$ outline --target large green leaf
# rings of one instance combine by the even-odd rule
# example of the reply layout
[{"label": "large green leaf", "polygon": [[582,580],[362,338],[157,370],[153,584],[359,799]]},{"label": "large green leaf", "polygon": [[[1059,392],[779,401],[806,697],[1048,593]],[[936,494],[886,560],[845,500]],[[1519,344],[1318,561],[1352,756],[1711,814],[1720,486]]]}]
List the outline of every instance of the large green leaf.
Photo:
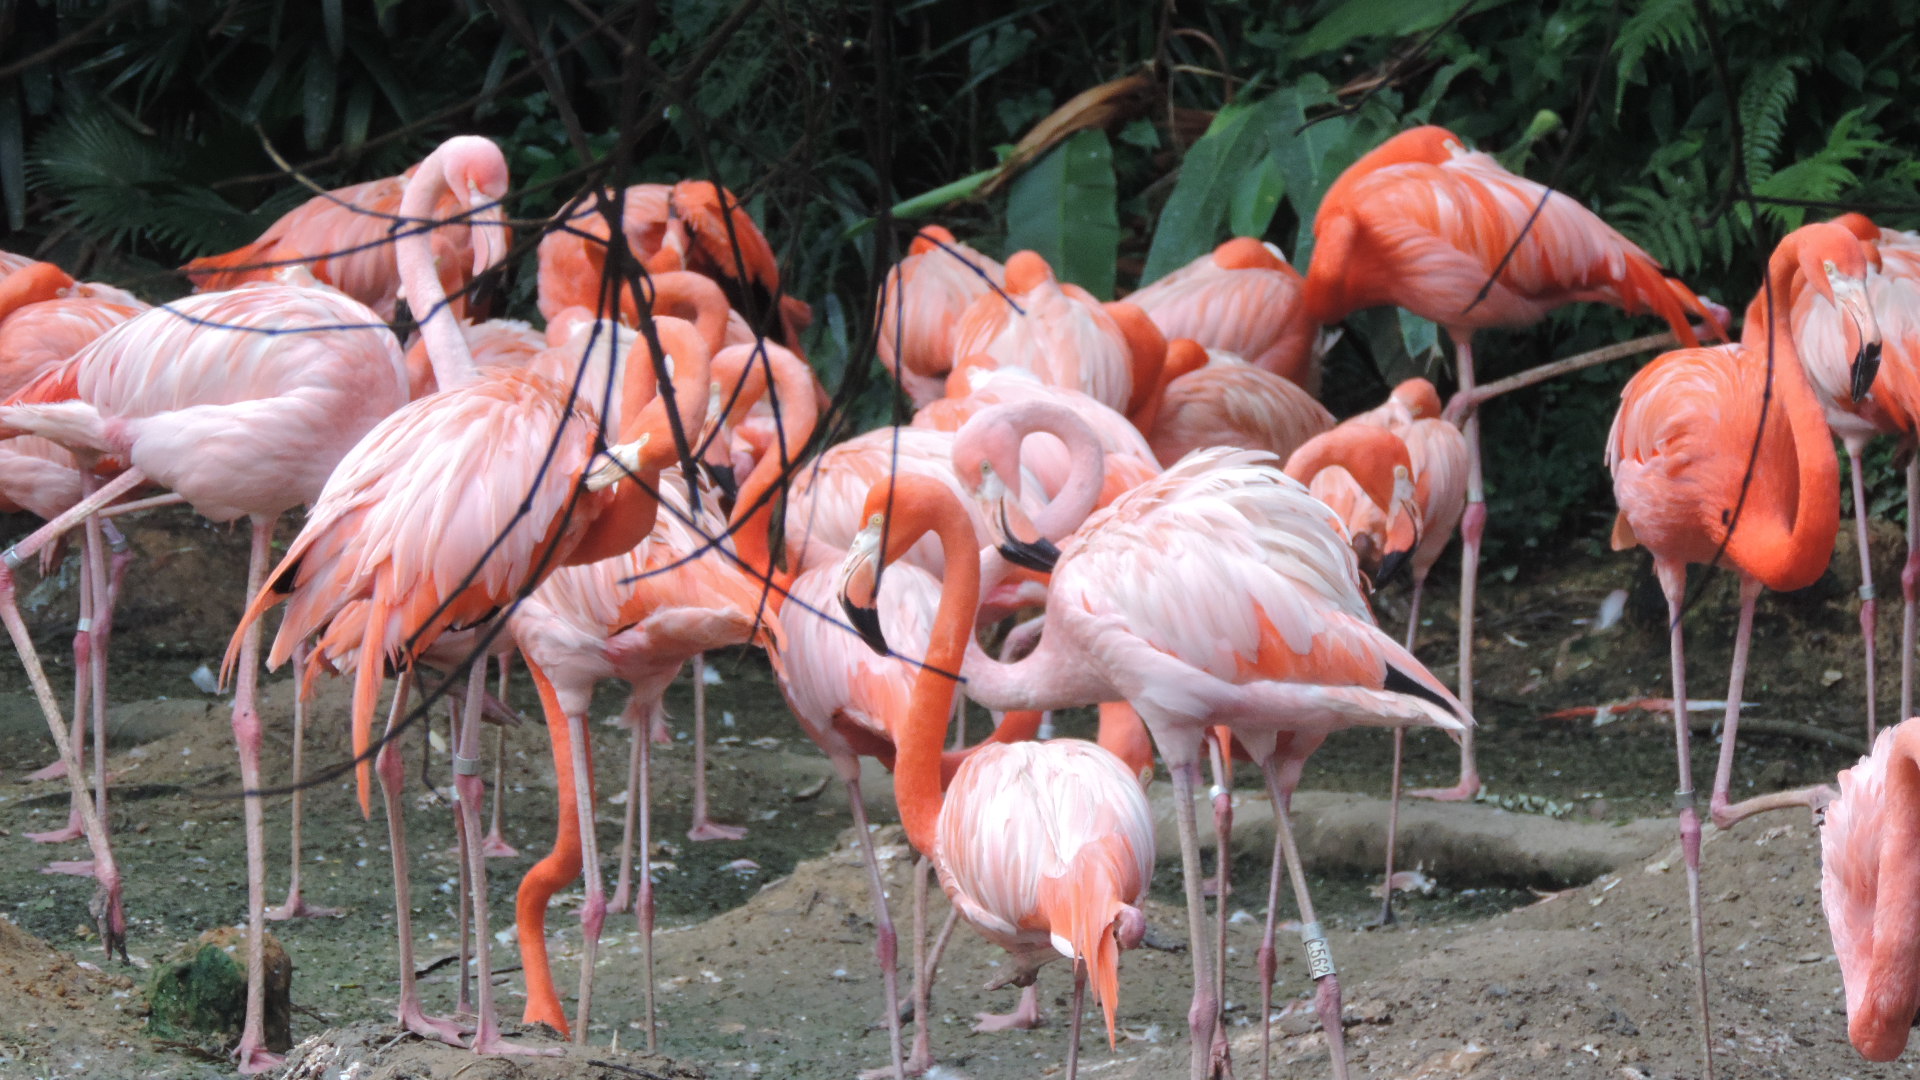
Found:
[{"label": "large green leaf", "polygon": [[1229,228],[1234,236],[1260,237],[1264,235],[1285,192],[1286,174],[1281,170],[1276,154],[1269,152],[1254,168],[1244,175],[1233,193],[1229,215]]},{"label": "large green leaf", "polygon": [[1080,131],[1045,156],[1010,185],[1007,213],[1009,251],[1031,249],[1046,258],[1061,280],[1077,283],[1099,299],[1113,296],[1119,233],[1111,144],[1103,130],[1091,129]]},{"label": "large green leaf", "polygon": [[1220,109],[1206,134],[1187,151],[1178,179],[1156,225],[1141,283],[1147,285],[1212,250],[1227,224],[1237,190],[1267,152],[1268,134],[1263,128],[1264,108],[1236,104]]},{"label": "large green leaf", "polygon": [[1320,201],[1337,176],[1365,150],[1354,146],[1355,119],[1351,114],[1337,114],[1308,125],[1309,111],[1317,113],[1336,103],[1327,83],[1318,76],[1310,76],[1275,94],[1265,103],[1275,159],[1286,178],[1285,192],[1300,225],[1289,255],[1295,266],[1305,266],[1312,248],[1312,223]]},{"label": "large green leaf", "polygon": [[[1431,30],[1454,17],[1459,4],[1445,0],[1342,0],[1293,45],[1292,55],[1303,58],[1337,50],[1363,37],[1399,37]],[[1460,18],[1502,6],[1512,0],[1477,0]]]}]

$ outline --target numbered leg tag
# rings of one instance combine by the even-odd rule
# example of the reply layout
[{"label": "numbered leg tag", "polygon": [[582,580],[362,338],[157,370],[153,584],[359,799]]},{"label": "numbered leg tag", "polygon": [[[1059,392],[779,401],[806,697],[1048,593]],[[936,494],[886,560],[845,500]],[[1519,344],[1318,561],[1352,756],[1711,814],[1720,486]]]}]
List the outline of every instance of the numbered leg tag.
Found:
[{"label": "numbered leg tag", "polygon": [[1317,980],[1336,974],[1329,945],[1320,924],[1316,921],[1302,925],[1301,933],[1308,960],[1310,979]]}]

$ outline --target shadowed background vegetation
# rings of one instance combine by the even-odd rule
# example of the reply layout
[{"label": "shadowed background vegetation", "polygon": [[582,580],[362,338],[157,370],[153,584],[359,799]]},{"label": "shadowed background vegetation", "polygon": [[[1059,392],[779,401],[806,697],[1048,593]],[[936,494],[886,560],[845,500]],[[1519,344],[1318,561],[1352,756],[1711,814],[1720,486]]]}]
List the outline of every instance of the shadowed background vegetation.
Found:
[{"label": "shadowed background vegetation", "polygon": [[[319,185],[333,186],[400,172],[450,133],[479,132],[499,141],[514,171],[513,216],[537,220],[591,185],[714,176],[744,197],[783,260],[786,288],[815,306],[810,358],[864,427],[901,408],[871,360],[874,271],[899,255],[916,222],[939,221],[992,255],[1032,247],[1100,297],[1123,294],[1238,234],[1264,235],[1305,270],[1317,200],[1341,169],[1395,130],[1435,122],[1590,206],[1695,287],[1739,312],[1757,286],[1765,254],[1785,231],[1846,204],[1892,227],[1920,226],[1920,134],[1905,103],[1920,99],[1912,11],[1706,0],[1576,0],[1550,7],[1499,0],[1323,0],[1286,6],[1228,0],[1176,5],[1079,0],[995,4],[716,0],[633,4],[548,0],[0,0],[0,244],[157,297],[185,291],[173,265],[243,243],[312,192],[286,176],[274,153]],[[1631,362],[1618,362],[1513,396],[1486,411],[1494,570],[1540,545],[1603,544],[1612,504],[1599,449]],[[1389,310],[1356,314],[1328,361],[1324,395],[1338,414],[1376,403],[1395,379],[1425,371],[1448,390],[1452,376],[1431,324]],[[1533,330],[1483,335],[1485,378],[1654,329],[1605,308],[1576,305]],[[505,273],[505,313],[532,312],[532,229]],[[1885,449],[1872,461],[1876,511],[1896,501]]]}]

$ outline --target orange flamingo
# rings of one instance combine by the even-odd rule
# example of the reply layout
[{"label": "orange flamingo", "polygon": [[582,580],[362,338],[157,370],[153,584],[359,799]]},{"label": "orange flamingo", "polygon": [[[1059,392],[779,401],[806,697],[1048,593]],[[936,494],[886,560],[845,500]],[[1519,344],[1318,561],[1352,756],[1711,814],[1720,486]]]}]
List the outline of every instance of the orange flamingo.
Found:
[{"label": "orange flamingo", "polygon": [[[1573,199],[1506,171],[1488,154],[1468,151],[1455,135],[1430,125],[1397,134],[1350,166],[1326,192],[1314,221],[1315,250],[1306,281],[1307,312],[1321,325],[1331,325],[1356,309],[1396,304],[1443,326],[1455,345],[1460,392],[1470,394],[1476,386],[1470,339],[1477,329],[1535,324],[1556,307],[1575,301],[1602,301],[1632,313],[1651,312],[1666,320],[1685,346],[1699,343],[1686,318],[1692,314],[1719,328],[1719,317],[1645,253]],[[1468,505],[1463,517],[1459,698],[1471,713],[1473,622],[1480,545],[1486,517],[1477,413],[1464,421],[1469,452]],[[1464,801],[1481,790],[1469,732],[1462,740],[1462,776],[1454,788],[1413,792],[1424,797]]]},{"label": "orange flamingo", "polygon": [[284,267],[303,266],[319,280],[368,305],[385,321],[394,320],[402,281],[391,246],[410,234],[429,237],[441,287],[455,313],[465,316],[467,283],[503,257],[510,243],[505,225],[496,213],[480,229],[492,235],[475,237],[476,203],[467,192],[449,189],[410,216],[400,207],[410,180],[422,167],[418,165],[402,174],[339,188],[314,197],[281,217],[254,242],[226,253],[194,259],[181,267],[199,292],[230,289],[247,282],[273,281]]},{"label": "orange flamingo", "polygon": [[[1468,722],[1445,687],[1372,623],[1351,548],[1328,510],[1260,453],[1222,448],[1198,452],[1123,496],[1063,541],[1051,581],[1047,632],[1033,653],[1015,664],[1000,664],[969,648],[965,672],[970,696],[992,708],[1045,709],[1106,700],[1127,700],[1139,711],[1174,779],[1194,968],[1192,1076],[1201,1080],[1214,1062],[1219,1006],[1205,924],[1192,798],[1204,742],[1214,724],[1228,723],[1265,772],[1279,821],[1274,888],[1282,859],[1291,873],[1324,1017],[1339,1016],[1339,989],[1306,890],[1285,809],[1305,758],[1333,730],[1357,724],[1428,724],[1456,731]],[[967,488],[1003,499],[1018,495],[1002,478],[1005,462],[970,458],[956,462]],[[1326,1028],[1337,1075],[1344,1075],[1345,1057],[1337,1023]]]},{"label": "orange flamingo", "polygon": [[898,381],[918,409],[944,396],[946,379],[955,359],[952,342],[959,319],[973,302],[1005,284],[1006,269],[999,263],[957,240],[945,227],[930,225],[920,228],[910,246],[908,255],[889,272],[876,305],[877,348],[882,368]]},{"label": "orange flamingo", "polygon": [[1311,395],[1319,393],[1319,359],[1324,349],[1319,325],[1308,317],[1302,299],[1304,280],[1275,246],[1245,236],[1222,243],[1215,251],[1129,295],[1127,300],[1141,308],[1169,340],[1186,337],[1209,349],[1235,354],[1258,368],[1285,378]]},{"label": "orange flamingo", "polygon": [[[1868,255],[1854,236],[1838,226],[1817,223],[1788,234],[1770,257],[1762,314],[1769,336],[1767,346],[1737,345],[1670,351],[1649,364],[1626,385],[1608,442],[1607,457],[1620,510],[1612,540],[1617,550],[1639,544],[1648,547],[1669,606],[1680,831],[1686,864],[1706,1076],[1712,1074],[1699,878],[1700,821],[1693,799],[1681,623],[1688,563],[1730,565],[1740,576],[1740,607],[1721,753],[1710,807],[1716,824],[1724,829],[1748,814],[1781,804],[1770,796],[1729,807],[1727,797],[1755,601],[1762,586],[1782,591],[1806,587],[1819,578],[1830,559],[1838,524],[1838,468],[1824,416],[1797,357],[1786,304],[1797,287],[1814,289],[1848,315],[1841,328],[1861,386],[1871,381],[1877,330],[1865,285]],[[1769,381],[1780,412],[1769,417]]]},{"label": "orange flamingo", "polygon": [[[837,573],[841,601],[850,614],[878,603],[882,568],[930,531],[941,540],[946,569],[924,663],[915,674],[907,717],[895,736],[896,800],[911,843],[932,861],[956,910],[975,930],[1013,954],[1015,970],[1003,982],[1030,982],[1038,966],[1060,954],[1075,962],[1075,989],[1067,1071],[1076,1072],[1082,993],[1089,978],[1104,1012],[1111,1045],[1118,990],[1118,949],[1138,946],[1146,926],[1138,905],[1152,871],[1153,819],[1135,772],[1110,751],[1075,739],[981,747],[948,779],[942,776],[941,741],[952,710],[955,678],[972,635],[980,581],[972,522],[949,488],[927,477],[905,476],[874,487],[865,505],[869,522]],[[870,646],[888,656],[886,639],[868,634]]]},{"label": "orange flamingo", "polygon": [[1820,832],[1822,855],[1822,902],[1841,972],[1851,1044],[1864,1058],[1881,1063],[1896,1060],[1908,1044],[1914,1015],[1920,1007],[1920,981],[1915,978],[1920,954],[1920,881],[1915,876],[1913,822],[1920,819],[1920,720],[1910,719],[1880,732],[1869,755],[1838,775],[1838,793],[1825,806]]},{"label": "orange flamingo", "polygon": [[[1876,612],[1867,527],[1867,504],[1862,456],[1865,446],[1877,434],[1892,434],[1910,451],[1920,417],[1920,312],[1920,237],[1880,229],[1862,214],[1848,214],[1834,220],[1861,240],[1877,258],[1869,267],[1866,289],[1885,347],[1877,374],[1864,394],[1852,382],[1852,357],[1842,354],[1844,314],[1803,281],[1796,282],[1796,294],[1783,302],[1790,312],[1796,353],[1833,432],[1845,446],[1850,460],[1861,571],[1860,616],[1865,658],[1868,738],[1875,737],[1877,685]],[[1903,631],[1901,717],[1911,716],[1916,584],[1920,584],[1920,557],[1909,543],[1908,567],[1901,575],[1906,608]],[[1768,322],[1761,314],[1764,297],[1757,295],[1749,309],[1742,339],[1753,348],[1763,348]],[[1910,458],[1908,471],[1909,505],[1920,511],[1920,465]],[[1914,520],[1908,529],[1920,529],[1920,520]]]},{"label": "orange flamingo", "polygon": [[1338,426],[1301,444],[1286,461],[1285,473],[1308,487],[1309,492],[1332,510],[1345,527],[1361,571],[1377,583],[1393,575],[1413,556],[1422,526],[1414,496],[1411,459],[1406,444],[1395,434],[1381,427],[1351,423]]}]

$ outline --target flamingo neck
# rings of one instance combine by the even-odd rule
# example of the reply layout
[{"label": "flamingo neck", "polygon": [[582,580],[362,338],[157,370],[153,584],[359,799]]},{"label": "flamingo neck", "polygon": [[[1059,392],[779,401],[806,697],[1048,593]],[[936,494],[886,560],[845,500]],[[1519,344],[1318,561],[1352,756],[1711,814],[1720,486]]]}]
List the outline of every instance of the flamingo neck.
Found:
[{"label": "flamingo neck", "polygon": [[[429,229],[413,223],[394,242],[396,261],[410,309],[419,327],[438,386],[442,391],[478,382],[479,372],[468,345],[459,328],[436,269]],[[450,193],[440,150],[435,150],[407,180],[398,214],[410,223],[433,221],[441,197]]]},{"label": "flamingo neck", "polygon": [[[1792,590],[1812,584],[1827,567],[1838,527],[1839,509],[1838,465],[1823,408],[1808,384],[1795,349],[1789,320],[1790,298],[1798,267],[1798,244],[1790,239],[1775,250],[1769,264],[1770,308],[1766,316],[1773,344],[1772,381],[1793,445],[1794,461],[1761,458],[1746,503],[1726,546],[1729,560],[1775,590]],[[1797,470],[1797,482],[1775,480],[1789,468]],[[1767,345],[1761,341],[1757,347],[1764,363]],[[1768,417],[1767,422],[1778,423],[1783,417]]]},{"label": "flamingo neck", "polygon": [[1895,743],[1887,765],[1878,852],[1879,863],[1873,907],[1870,968],[1860,1006],[1849,1019],[1849,1038],[1862,1055],[1874,1061],[1892,1061],[1904,1049],[1920,998],[1920,978],[1914,960],[1920,953],[1920,875],[1913,874],[1913,853],[1920,844],[1920,732],[1903,725],[1893,735]]},{"label": "flamingo neck", "polygon": [[1410,457],[1403,443],[1387,429],[1363,424],[1345,424],[1317,436],[1301,446],[1286,462],[1285,473],[1303,484],[1308,484],[1315,474],[1334,466],[1345,468],[1375,504],[1385,512],[1394,504],[1395,467],[1399,466],[1411,472]]},{"label": "flamingo neck", "polygon": [[901,820],[912,846],[924,855],[932,856],[943,797],[941,782],[942,743],[951,717],[955,685],[969,650],[980,591],[980,570],[974,528],[964,509],[951,498],[930,497],[902,482],[895,487],[895,520],[892,527],[915,539],[929,530],[937,535],[943,553],[944,569],[941,597],[925,659],[914,677],[908,714],[902,729],[896,732],[895,794]]},{"label": "flamingo neck", "polygon": [[[817,422],[818,405],[811,373],[799,359],[783,348],[771,346],[764,351],[765,363],[771,367],[775,414],[780,418],[781,441],[774,451],[763,454],[735,497],[735,551],[754,573],[763,575],[781,597],[794,575],[777,570],[773,564],[770,539],[774,515],[774,492],[790,479],[790,473],[810,441]],[[718,374],[723,387],[729,384],[724,369]],[[742,415],[751,402],[745,402],[735,407]],[[750,363],[749,371],[761,368],[759,363]],[[761,393],[766,388],[762,374]]]}]

